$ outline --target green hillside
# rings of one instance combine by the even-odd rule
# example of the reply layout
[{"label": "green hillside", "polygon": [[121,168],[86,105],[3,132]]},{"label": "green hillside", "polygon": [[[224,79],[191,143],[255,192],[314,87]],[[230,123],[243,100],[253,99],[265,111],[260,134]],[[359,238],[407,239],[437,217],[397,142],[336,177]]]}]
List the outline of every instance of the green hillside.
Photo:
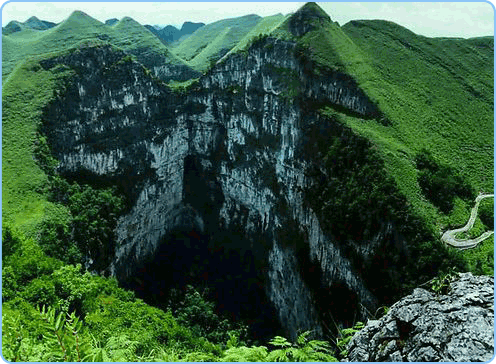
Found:
[{"label": "green hillside", "polygon": [[4,35],[8,35],[17,32],[21,31],[26,28],[25,27],[24,24],[21,23],[17,21],[10,21],[6,26],[2,28],[2,34]]},{"label": "green hillside", "polygon": [[[190,287],[181,292],[173,292],[166,311],[151,307],[135,297],[134,293],[120,288],[115,280],[85,272],[80,263],[84,261],[75,244],[73,225],[80,228],[90,239],[94,231],[108,233],[108,227],[99,212],[104,210],[115,218],[123,204],[111,189],[96,189],[63,181],[45,171],[53,167],[46,139],[38,133],[44,108],[74,75],[74,71],[64,65],[47,70],[40,66],[40,59],[87,47],[87,43],[108,43],[133,54],[143,63],[165,59],[174,64],[187,64],[204,72],[222,53],[240,51],[261,33],[297,41],[297,55],[312,64],[311,71],[321,76],[335,71],[349,74],[381,111],[381,118],[365,119],[330,105],[318,105],[319,112],[348,127],[346,136],[364,148],[358,150],[352,142],[344,146],[337,137],[325,145],[323,164],[331,164],[329,156],[339,156],[340,187],[354,187],[339,193],[357,202],[353,211],[364,212],[359,203],[392,192],[383,200],[396,200],[396,186],[416,216],[432,234],[432,241],[411,241],[430,253],[408,264],[430,265],[441,230],[466,224],[473,202],[472,195],[480,192],[493,193],[494,173],[493,36],[468,39],[429,38],[418,35],[394,23],[379,20],[353,21],[340,27],[314,3],[309,3],[293,16],[276,15],[264,18],[254,15],[221,21],[202,27],[171,51],[148,30],[127,16],[110,27],[81,12],[75,12],[65,21],[50,29],[38,31],[18,23],[20,30],[2,36],[3,57],[2,128],[2,356],[9,361],[225,361],[334,361],[332,345],[327,342],[313,340],[304,332],[294,344],[279,336],[268,343],[251,340],[243,323],[234,323],[217,312],[203,294]],[[477,274],[493,274],[493,237],[476,248],[452,254]],[[477,236],[489,228],[493,229],[494,201],[487,199],[480,206],[480,215],[466,236]],[[375,181],[383,181],[381,160],[395,185],[375,186]],[[333,213],[347,215],[345,199],[328,208]],[[346,163],[361,158],[369,169],[351,170]],[[49,197],[57,191],[69,200],[64,206]],[[342,338],[331,338],[341,344],[347,330],[341,330]],[[297,36],[298,29],[311,29]],[[341,199],[332,189],[328,194]]]},{"label": "green hillside", "polygon": [[41,109],[50,101],[59,85],[70,73],[64,72],[56,73],[43,71],[37,62],[25,62],[16,68],[3,86],[2,109],[2,227],[11,229],[23,236],[34,238],[36,229],[45,218],[54,219],[65,219],[67,213],[61,205],[55,205],[47,201],[46,197],[42,192],[47,183],[47,177],[33,158],[33,150],[37,136],[37,131],[40,124]]},{"label": "green hillside", "polygon": [[[122,361],[227,361],[231,358],[245,359],[246,351],[226,350],[225,342],[231,339],[236,348],[245,342],[237,341],[246,330],[243,326],[230,323],[215,312],[213,303],[205,301],[204,296],[192,289],[185,294],[179,294],[173,306],[175,315],[150,306],[135,297],[134,293],[119,288],[116,279],[100,277],[85,271],[80,264],[68,265],[49,243],[50,239],[63,239],[63,251],[75,254],[71,233],[62,229],[72,217],[66,206],[48,201],[49,186],[54,186],[40,166],[40,158],[36,162],[32,155],[47,157],[47,146],[37,133],[41,120],[41,110],[75,73],[63,66],[45,70],[38,64],[43,57],[35,57],[17,66],[3,86],[2,145],[2,355],[10,361]],[[108,193],[73,184],[71,199],[79,205],[88,198],[95,200],[81,212],[78,219],[99,204],[113,202]],[[264,358],[270,353],[264,348],[247,349],[253,356]],[[49,157],[44,165],[49,168]],[[48,240],[40,237],[42,233]]]},{"label": "green hillside", "polygon": [[6,26],[2,28],[2,34],[7,35],[27,29],[38,30],[45,30],[50,28],[56,25],[55,23],[39,20],[37,17],[33,16],[29,18],[29,19],[22,23],[17,21],[10,21]]},{"label": "green hillside", "polygon": [[264,17],[258,24],[254,27],[238,42],[236,46],[231,49],[224,57],[243,49],[247,47],[254,38],[260,35],[269,34],[281,25],[290,15],[285,16],[281,14],[276,14],[276,15]]},{"label": "green hillside", "polygon": [[231,49],[249,33],[262,19],[259,15],[248,15],[242,17],[222,20],[203,26],[186,39],[171,49],[177,56],[189,62],[190,66],[199,71],[204,71],[209,67],[211,62],[219,59]]},{"label": "green hillside", "polygon": [[[405,159],[410,159],[422,149],[430,151],[438,162],[455,168],[479,191],[493,191],[493,142],[494,138],[493,119],[493,39],[487,38],[483,47],[473,45],[473,41],[460,39],[431,39],[418,36],[395,24],[382,21],[369,22],[351,22],[343,27],[343,31],[357,45],[376,76],[372,82],[367,79],[367,73],[356,64],[347,66],[364,88],[379,104],[382,110],[392,122],[392,126],[381,130],[374,124],[362,128],[363,132],[373,134],[378,133],[389,146],[392,163],[406,165],[401,170],[393,169],[399,183],[408,169]],[[404,157],[398,155],[400,148],[392,146],[393,140],[401,144]],[[361,124],[355,127],[360,130]],[[409,191],[410,196],[415,192]]]},{"label": "green hillside", "polygon": [[81,42],[86,41],[106,42],[119,47],[137,56],[143,64],[147,65],[147,60],[158,57],[165,62],[177,65],[186,65],[186,63],[171,53],[149,30],[130,18],[126,17],[113,26],[106,25],[79,11],[75,11],[68,19],[56,26],[43,32],[27,29],[8,35],[2,35],[2,42],[3,62],[2,71],[4,80],[8,76],[18,62],[30,56],[65,50],[76,45]]},{"label": "green hillside", "polygon": [[[474,200],[457,192],[457,186],[465,185],[473,199],[478,192],[493,193],[494,169],[493,157],[494,153],[493,66],[494,37],[483,37],[470,39],[432,38],[420,36],[397,24],[383,20],[352,21],[341,27],[333,21],[314,3],[308,3],[296,13],[296,17],[289,18],[270,34],[274,36],[297,41],[299,54],[312,62],[314,72],[319,73],[334,70],[349,74],[356,80],[359,86],[379,108],[383,115],[383,120],[367,120],[346,114],[329,106],[321,108],[321,112],[338,120],[373,143],[386,163],[386,168],[417,214],[433,227],[435,235],[449,226],[463,226],[468,219]],[[463,254],[473,268],[475,260],[491,258],[486,267],[492,273],[493,238],[476,248]],[[421,180],[427,173],[418,168],[417,159],[425,153],[431,156],[433,165],[438,169],[429,180],[431,185],[422,187]],[[299,37],[291,32],[291,28],[302,24],[291,24],[299,13],[306,13],[304,20],[312,30]],[[436,196],[429,196],[425,188],[438,191]]]},{"label": "green hillside", "polygon": [[[330,20],[315,22],[315,29],[298,38],[289,33],[287,20],[272,34],[297,40],[303,54],[314,61],[317,69],[333,69],[350,74],[371,99],[376,103],[390,124],[386,126],[379,122],[364,120],[344,114],[339,115],[343,122],[378,146],[391,172],[402,191],[419,210],[432,216],[438,214],[419,189],[414,159],[421,150],[428,150],[438,163],[451,167],[462,175],[476,191],[493,191],[493,49],[494,42],[492,37],[464,39],[429,38],[417,35],[399,25],[386,21],[353,21],[341,27]],[[317,5],[308,3],[303,9]]]}]

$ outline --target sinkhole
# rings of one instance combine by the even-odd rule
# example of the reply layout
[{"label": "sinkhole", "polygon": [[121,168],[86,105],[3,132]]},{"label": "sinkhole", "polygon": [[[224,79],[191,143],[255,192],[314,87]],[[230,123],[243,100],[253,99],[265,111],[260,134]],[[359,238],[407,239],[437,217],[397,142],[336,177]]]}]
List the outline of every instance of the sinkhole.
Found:
[{"label": "sinkhole", "polygon": [[250,336],[255,339],[265,340],[281,333],[281,327],[277,319],[277,314],[266,293],[267,268],[266,253],[253,248],[253,237],[247,235],[241,222],[226,228],[219,220],[219,211],[224,201],[222,190],[213,171],[202,166],[200,159],[194,156],[187,156],[184,163],[182,206],[174,227],[159,241],[158,248],[151,256],[145,257],[132,268],[133,273],[120,282],[124,287],[134,290],[137,296],[152,305],[166,310],[173,304],[174,292],[185,292],[187,286],[193,286],[198,291],[206,295],[205,299],[214,303],[219,316],[248,325]]}]

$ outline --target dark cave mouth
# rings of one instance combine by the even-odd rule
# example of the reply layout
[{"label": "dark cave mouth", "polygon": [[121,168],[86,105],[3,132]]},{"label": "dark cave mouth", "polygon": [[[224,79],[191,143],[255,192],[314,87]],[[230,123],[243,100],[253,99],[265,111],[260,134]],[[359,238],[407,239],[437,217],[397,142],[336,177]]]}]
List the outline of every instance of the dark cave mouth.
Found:
[{"label": "dark cave mouth", "polygon": [[[208,302],[214,303],[217,315],[234,323],[241,323],[248,326],[249,338],[266,341],[277,335],[294,336],[298,333],[283,330],[284,323],[280,323],[278,311],[268,297],[269,277],[268,259],[274,236],[257,229],[247,231],[246,224],[249,214],[249,208],[243,205],[235,206],[231,212],[239,216],[227,226],[220,217],[220,210],[226,199],[216,173],[218,169],[214,160],[204,163],[202,156],[188,155],[184,161],[182,204],[176,211],[177,215],[167,234],[161,238],[154,253],[144,258],[132,268],[133,272],[121,283],[124,287],[135,291],[136,295],[149,304],[164,310],[173,309],[178,297],[184,296],[189,286],[194,287],[197,292],[206,293],[203,299]],[[312,292],[320,320],[325,325],[335,320],[349,327],[355,319],[359,304],[356,295],[344,286],[324,287],[323,273],[318,266],[309,260],[308,241],[301,231],[289,222],[279,238],[287,242],[287,249],[294,249],[298,257],[298,268],[305,282]],[[324,327],[325,336],[335,331],[333,327]],[[263,226],[260,220],[256,225]]]},{"label": "dark cave mouth", "polygon": [[164,237],[155,253],[134,267],[134,272],[125,280],[120,282],[123,287],[134,291],[137,297],[142,299],[147,303],[163,310],[174,309],[178,297],[184,297],[189,285],[203,295],[206,301],[214,303],[216,313],[222,319],[226,318],[231,322],[247,325],[250,338],[258,340],[267,340],[281,333],[281,326],[277,319],[277,314],[265,291],[265,280],[264,269],[260,269],[260,264],[249,250],[239,248],[250,244],[239,240],[234,244],[232,239],[240,239],[239,233],[220,232],[214,236],[205,234],[198,228],[192,227],[175,229]]}]

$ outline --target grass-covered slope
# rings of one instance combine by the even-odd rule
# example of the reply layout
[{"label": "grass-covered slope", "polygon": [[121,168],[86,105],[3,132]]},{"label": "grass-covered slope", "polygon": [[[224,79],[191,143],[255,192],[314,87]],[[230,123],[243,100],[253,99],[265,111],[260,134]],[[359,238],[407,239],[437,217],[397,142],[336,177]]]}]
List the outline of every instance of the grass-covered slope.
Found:
[{"label": "grass-covered slope", "polygon": [[39,20],[37,17],[33,16],[29,18],[29,19],[22,23],[17,21],[13,21],[9,22],[6,26],[2,28],[2,34],[7,35],[20,31],[27,29],[38,30],[45,30],[51,28],[57,24],[55,23]]},{"label": "grass-covered slope", "polygon": [[[470,39],[430,38],[418,35],[399,25],[383,20],[352,21],[342,27],[335,23],[315,3],[308,3],[273,31],[271,35],[297,41],[299,56],[313,64],[313,72],[318,73],[324,70],[333,70],[352,75],[358,85],[379,108],[387,123],[364,119],[344,113],[329,105],[320,111],[351,128],[355,133],[368,139],[374,146],[385,163],[385,168],[417,215],[423,219],[435,235],[449,226],[463,226],[467,220],[476,194],[481,191],[492,194],[494,178],[494,150],[493,69],[494,37],[483,37]],[[475,249],[462,253],[470,268],[478,273],[493,273],[493,239],[489,239]],[[427,155],[432,164],[429,171],[420,168],[419,159]],[[491,227],[482,224],[479,232]]]},{"label": "grass-covered slope", "polygon": [[107,42],[137,56],[139,60],[147,66],[146,61],[159,58],[164,62],[176,65],[186,65],[186,63],[170,52],[166,46],[147,29],[132,19],[127,17],[112,26],[104,24],[80,11],[75,11],[70,17],[55,27],[41,32],[30,29],[26,29],[7,35],[2,35],[2,72],[4,79],[8,76],[18,62],[23,60],[27,57],[46,53],[62,51],[74,46],[83,41]]},{"label": "grass-covered slope", "polygon": [[[423,150],[430,152],[438,164],[450,167],[467,181],[475,191],[493,192],[493,156],[494,152],[493,105],[493,39],[486,39],[484,47],[474,46],[472,41],[460,39],[430,39],[416,35],[392,23],[377,21],[347,24],[343,29],[360,51],[372,73],[367,72],[359,63],[346,65],[369,95],[376,100],[380,108],[393,124],[387,128],[374,123],[364,123],[359,120],[349,120],[349,125],[381,146],[391,172],[402,190],[420,211],[428,211],[430,207],[417,183],[418,172],[413,160]],[[375,75],[373,79],[368,78],[369,74]]]},{"label": "grass-covered slope", "polygon": [[209,67],[211,62],[219,59],[231,49],[251,31],[262,19],[259,15],[248,15],[242,17],[227,19],[208,24],[200,28],[186,39],[175,46],[172,50],[176,55],[185,60],[195,69],[200,71],[204,71]]},{"label": "grass-covered slope", "polygon": [[341,27],[324,16],[322,10],[316,4],[308,3],[292,17],[308,12],[299,24],[307,23],[309,31],[298,36],[291,30],[291,18],[284,22],[273,34],[298,41],[302,54],[314,62],[316,73],[319,68],[337,70],[351,75],[368,97],[376,103],[389,122],[389,126],[373,121],[368,121],[341,114],[340,119],[355,131],[371,140],[380,150],[389,171],[411,203],[426,217],[439,218],[438,210],[425,198],[417,181],[416,157],[423,150],[430,152],[438,164],[452,168],[454,173],[459,173],[475,191],[493,192],[493,146],[494,135],[493,124],[493,37],[467,39],[429,38],[417,35],[399,25],[386,21],[353,21]]},{"label": "grass-covered slope", "polygon": [[17,67],[3,86],[2,95],[2,225],[22,234],[28,237],[34,237],[36,227],[48,216],[53,220],[66,219],[67,211],[61,206],[48,202],[44,194],[44,189],[47,183],[47,177],[33,158],[34,150],[41,147],[37,135],[38,128],[41,122],[41,109],[54,97],[54,90],[60,88],[66,77],[70,77],[72,72],[62,69],[44,71],[36,60],[30,60]]},{"label": "grass-covered slope", "polygon": [[49,29],[56,25],[56,23],[45,21],[39,19],[35,16],[33,16],[24,22],[24,24],[32,29],[43,30]]},{"label": "grass-covered slope", "polygon": [[167,63],[178,65],[187,65],[184,61],[172,53],[153,33],[130,17],[125,17],[111,27],[115,33],[113,40],[111,42],[115,45],[132,54],[137,55],[139,61],[145,65],[149,62],[153,63],[152,59],[157,56],[167,57]]},{"label": "grass-covered slope", "polygon": [[253,39],[261,35],[268,34],[272,33],[275,29],[279,27],[283,21],[289,17],[290,15],[285,16],[281,14],[276,14],[276,15],[264,17],[259,23],[255,26],[238,42],[236,46],[231,49],[226,55],[225,57],[231,54],[243,49],[247,47]]}]

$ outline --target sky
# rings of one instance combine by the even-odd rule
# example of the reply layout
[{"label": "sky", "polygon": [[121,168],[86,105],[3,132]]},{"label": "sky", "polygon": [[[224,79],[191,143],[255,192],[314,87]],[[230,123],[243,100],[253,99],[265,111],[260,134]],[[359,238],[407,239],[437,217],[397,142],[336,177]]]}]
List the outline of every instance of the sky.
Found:
[{"label": "sky", "polygon": [[[173,25],[179,28],[185,21],[202,22],[207,24],[218,20],[252,14],[267,16],[279,13],[286,14],[294,12],[305,2],[190,2],[68,2],[28,2],[16,0],[10,1],[0,0],[3,5],[1,14],[3,27],[11,20],[24,21],[34,15],[40,19],[58,23],[64,20],[75,10],[80,10],[103,22],[108,19],[129,16],[144,25]],[[330,16],[335,21],[342,25],[351,20],[360,19],[379,19],[390,20],[403,26],[418,34],[431,37],[469,37],[494,35],[494,10],[490,3],[482,1],[472,2],[331,2],[317,2]]]}]

